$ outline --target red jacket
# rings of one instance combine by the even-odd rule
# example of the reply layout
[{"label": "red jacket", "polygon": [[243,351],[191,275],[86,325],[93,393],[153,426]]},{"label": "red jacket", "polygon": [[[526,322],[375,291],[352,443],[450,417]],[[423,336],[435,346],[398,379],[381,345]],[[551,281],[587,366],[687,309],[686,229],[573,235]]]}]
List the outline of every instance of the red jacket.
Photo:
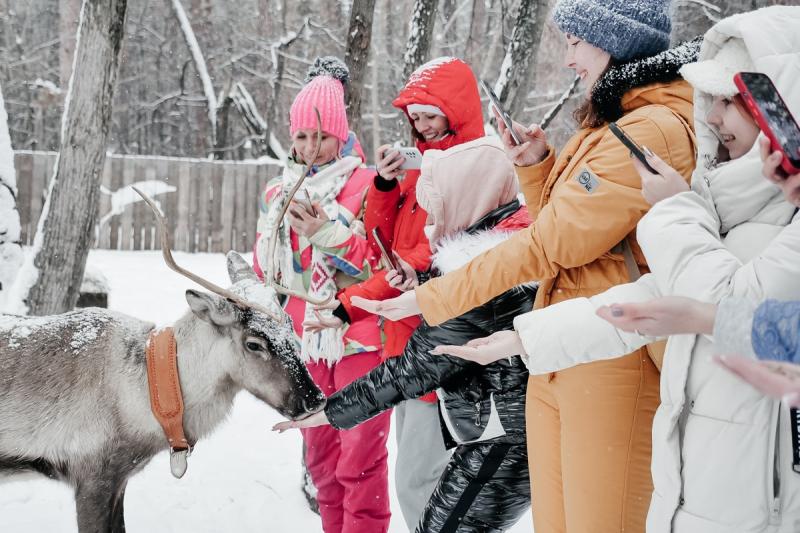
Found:
[{"label": "red jacket", "polygon": [[[413,103],[438,106],[447,116],[452,133],[442,140],[430,142],[417,141],[416,145],[422,153],[428,149],[445,149],[484,136],[483,119],[476,79],[469,66],[461,60],[452,58],[440,58],[425,64],[412,74],[408,82],[392,104],[407,114],[406,107]],[[414,170],[408,172],[399,186],[383,183],[385,191],[378,190],[376,184],[382,181],[378,177],[368,191],[365,224],[370,241],[372,228],[378,227],[382,235],[390,239],[390,247],[418,271],[428,271],[432,252],[423,230],[428,215],[416,202],[416,185],[420,171]],[[379,269],[370,279],[347,288],[339,293],[339,299],[353,322],[362,318],[368,313],[351,305],[350,297],[358,295],[369,299],[382,300],[398,296],[401,292],[389,286],[385,279],[385,271]],[[383,353],[386,358],[400,355],[412,333],[420,323],[420,317],[410,317],[397,322],[385,320],[384,325],[385,341]]]}]

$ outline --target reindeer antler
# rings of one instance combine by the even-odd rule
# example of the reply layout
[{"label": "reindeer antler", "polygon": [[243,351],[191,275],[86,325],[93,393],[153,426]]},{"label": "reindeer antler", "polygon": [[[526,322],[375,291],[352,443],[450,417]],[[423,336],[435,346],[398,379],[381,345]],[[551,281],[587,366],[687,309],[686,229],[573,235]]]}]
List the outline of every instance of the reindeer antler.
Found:
[{"label": "reindeer antler", "polygon": [[259,304],[249,301],[232,292],[217,285],[177,265],[171,253],[169,242],[169,235],[165,218],[153,201],[144,193],[136,187],[131,188],[138,193],[153,211],[161,230],[161,243],[163,258],[167,265],[174,271],[188,278],[204,288],[225,298],[242,308],[249,308],[259,312],[263,313],[277,321],[282,320],[275,312],[264,307]]},{"label": "reindeer antler", "polygon": [[321,119],[319,112],[315,105],[314,110],[316,116],[317,128],[317,133],[315,149],[314,153],[310,161],[303,166],[300,178],[288,194],[285,202],[276,221],[275,227],[272,233],[269,237],[267,248],[267,264],[265,269],[264,282],[278,293],[298,298],[316,306],[321,306],[330,302],[335,297],[333,293],[323,299],[315,298],[305,293],[287,288],[283,286],[275,280],[274,273],[274,255],[281,223],[292,199],[305,180],[310,170],[313,163],[318,157],[321,147],[322,138]]}]

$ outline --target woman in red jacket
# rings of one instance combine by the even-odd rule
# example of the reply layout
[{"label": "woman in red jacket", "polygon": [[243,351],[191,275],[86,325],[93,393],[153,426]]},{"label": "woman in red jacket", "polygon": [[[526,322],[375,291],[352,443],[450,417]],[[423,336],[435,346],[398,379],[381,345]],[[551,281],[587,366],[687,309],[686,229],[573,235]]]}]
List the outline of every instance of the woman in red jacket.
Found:
[{"label": "woman in red jacket", "polygon": [[[476,80],[471,68],[464,62],[456,58],[441,57],[423,65],[413,73],[392,104],[405,113],[410,123],[417,148],[423,153],[429,149],[445,150],[456,145],[471,141],[484,135],[483,118]],[[365,223],[370,242],[372,229],[376,227],[391,249],[391,253],[410,271],[427,272],[430,266],[431,248],[423,230],[428,215],[417,203],[415,190],[420,171],[398,169],[405,159],[388,144],[377,149],[378,174],[368,192]],[[435,394],[430,394],[418,400],[408,400],[394,409],[398,452],[395,475],[395,482],[402,513],[410,530],[414,530],[449,458],[443,443]],[[377,300],[394,297],[418,283],[413,275],[401,282],[399,273],[378,271],[370,279],[345,289],[338,294],[339,305],[332,314],[343,322],[356,321],[370,315],[349,303],[352,295]],[[410,336],[421,322],[416,316],[394,321],[384,321],[385,343],[383,357],[395,357],[401,354]],[[307,321],[306,327],[320,327]]]}]

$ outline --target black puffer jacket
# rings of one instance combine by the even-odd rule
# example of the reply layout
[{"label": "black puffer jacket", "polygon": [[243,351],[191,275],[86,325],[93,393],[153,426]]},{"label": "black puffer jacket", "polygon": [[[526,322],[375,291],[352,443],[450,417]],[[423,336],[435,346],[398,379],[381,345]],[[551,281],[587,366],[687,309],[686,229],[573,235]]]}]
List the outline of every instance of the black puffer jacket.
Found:
[{"label": "black puffer jacket", "polygon": [[[423,322],[411,337],[402,355],[388,360],[330,397],[325,410],[330,423],[338,429],[350,428],[407,399],[417,398],[437,388],[447,414],[441,417],[446,444],[451,448],[457,444],[484,441],[518,443],[525,441],[525,395],[529,372],[518,355],[484,366],[453,357],[429,354],[430,349],[442,344],[461,345],[473,339],[487,336],[495,332],[513,328],[513,317],[531,310],[535,292],[534,286],[520,286],[461,316],[433,327]],[[449,239],[438,248],[436,255],[448,254],[460,256],[448,263],[456,267],[508,237],[512,232],[491,231],[497,223],[519,210],[519,203],[515,201],[493,211],[461,234]],[[434,265],[448,262],[434,258]]]}]

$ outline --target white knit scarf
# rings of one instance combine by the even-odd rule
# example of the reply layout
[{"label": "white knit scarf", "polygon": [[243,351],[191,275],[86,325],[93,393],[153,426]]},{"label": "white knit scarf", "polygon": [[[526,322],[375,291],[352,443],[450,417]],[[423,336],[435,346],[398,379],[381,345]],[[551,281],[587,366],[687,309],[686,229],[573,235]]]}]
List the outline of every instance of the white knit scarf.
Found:
[{"label": "white knit scarf", "polygon": [[[290,228],[287,220],[278,221],[278,217],[290,191],[300,178],[303,166],[289,159],[282,177],[281,193],[273,199],[268,209],[266,224],[257,250],[261,264],[267,265],[267,261],[274,260],[275,273],[282,284],[288,288],[304,292],[315,298],[323,298],[336,293],[335,270],[322,252],[312,245],[306,237],[298,236],[299,245],[298,258],[310,245],[312,249],[309,282],[306,288],[300,264],[295,264],[295,256],[291,247]],[[305,180],[295,196],[303,199],[306,190],[313,203],[319,203],[328,219],[335,221],[339,218],[340,207],[336,199],[354,170],[360,166],[361,158],[353,156],[348,156],[333,162]],[[316,333],[303,331],[301,358],[305,361],[325,361],[330,365],[340,360],[344,354],[343,328],[328,328]],[[275,258],[266,258],[267,240],[280,222]],[[308,320],[316,320],[313,306],[306,303],[304,318]],[[332,316],[331,310],[318,310],[322,316]]]}]

